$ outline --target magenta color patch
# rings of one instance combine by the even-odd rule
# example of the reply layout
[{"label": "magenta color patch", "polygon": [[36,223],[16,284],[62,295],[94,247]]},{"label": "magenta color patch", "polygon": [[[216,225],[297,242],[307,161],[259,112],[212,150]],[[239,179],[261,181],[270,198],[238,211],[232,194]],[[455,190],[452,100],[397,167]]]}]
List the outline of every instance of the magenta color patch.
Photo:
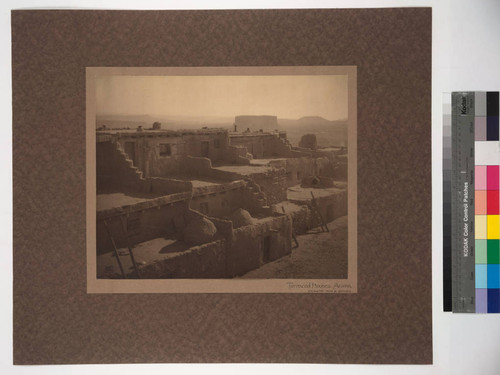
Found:
[{"label": "magenta color patch", "polygon": [[487,170],[486,166],[475,166],[475,190],[487,190],[487,180],[486,178],[487,174]]},{"label": "magenta color patch", "polygon": [[499,167],[498,165],[496,166],[487,166],[487,190],[499,190]]},{"label": "magenta color patch", "polygon": [[486,128],[487,130],[486,123],[486,117],[475,117],[475,140],[478,141],[486,141],[487,139],[487,135]]}]

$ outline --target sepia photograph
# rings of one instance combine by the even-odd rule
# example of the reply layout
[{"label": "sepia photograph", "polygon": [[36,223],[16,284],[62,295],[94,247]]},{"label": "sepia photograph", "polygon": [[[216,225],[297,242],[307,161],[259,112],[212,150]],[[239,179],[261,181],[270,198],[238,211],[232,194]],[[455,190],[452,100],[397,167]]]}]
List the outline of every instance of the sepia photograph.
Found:
[{"label": "sepia photograph", "polygon": [[87,68],[87,141],[88,291],[97,293],[116,292],[229,292],[352,293],[357,291],[356,218],[356,67],[340,67],[160,68]]}]

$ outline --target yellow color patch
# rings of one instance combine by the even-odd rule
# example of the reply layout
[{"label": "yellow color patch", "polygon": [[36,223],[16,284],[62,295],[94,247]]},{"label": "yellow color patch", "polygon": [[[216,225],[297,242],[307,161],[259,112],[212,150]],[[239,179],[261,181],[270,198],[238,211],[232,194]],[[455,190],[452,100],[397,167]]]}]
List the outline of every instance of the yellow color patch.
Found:
[{"label": "yellow color patch", "polygon": [[498,215],[487,215],[487,231],[488,239],[500,239],[500,216]]},{"label": "yellow color patch", "polygon": [[476,240],[483,239],[487,239],[487,216],[485,215],[475,215],[475,238]]}]

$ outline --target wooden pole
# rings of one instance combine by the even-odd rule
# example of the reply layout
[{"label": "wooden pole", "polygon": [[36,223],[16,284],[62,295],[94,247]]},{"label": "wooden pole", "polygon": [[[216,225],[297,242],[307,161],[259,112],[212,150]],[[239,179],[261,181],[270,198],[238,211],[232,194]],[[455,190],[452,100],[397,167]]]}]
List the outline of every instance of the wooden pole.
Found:
[{"label": "wooden pole", "polygon": [[116,258],[120,269],[122,274],[122,278],[126,278],[126,274],[125,273],[117,251],[115,243],[110,231],[108,224],[106,220],[104,220],[104,224],[113,247],[114,254]]}]

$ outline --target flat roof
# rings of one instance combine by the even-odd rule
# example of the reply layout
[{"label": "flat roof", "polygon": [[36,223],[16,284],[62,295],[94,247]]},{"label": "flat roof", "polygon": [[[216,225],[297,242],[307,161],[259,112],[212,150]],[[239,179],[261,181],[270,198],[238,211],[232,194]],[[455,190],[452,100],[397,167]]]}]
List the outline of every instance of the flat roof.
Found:
[{"label": "flat roof", "polygon": [[288,188],[287,193],[287,199],[290,201],[300,201],[307,202],[312,199],[311,192],[314,194],[315,198],[325,197],[334,195],[345,192],[346,190],[345,184],[337,184],[337,187],[323,188],[304,188],[299,185]]},{"label": "flat roof", "polygon": [[105,193],[97,194],[97,198],[96,205],[97,211],[107,210],[109,209],[131,205],[142,202],[154,199],[161,195],[151,196],[141,196],[133,194],[133,195],[127,193],[119,192],[115,192],[111,193]]},{"label": "flat roof", "polygon": [[256,173],[264,173],[271,169],[271,167],[266,164],[267,165],[255,165],[249,164],[251,165],[231,165],[219,166],[215,166],[212,168],[217,169],[223,171],[237,173],[243,175],[250,175]]},{"label": "flat roof", "polygon": [[97,135],[114,135],[121,134],[119,135],[154,136],[181,136],[185,135],[208,134],[216,134],[228,132],[228,129],[222,128],[191,129],[181,129],[175,130],[161,129],[157,130],[149,129],[144,129],[140,131],[136,129],[105,129],[96,130]]}]

